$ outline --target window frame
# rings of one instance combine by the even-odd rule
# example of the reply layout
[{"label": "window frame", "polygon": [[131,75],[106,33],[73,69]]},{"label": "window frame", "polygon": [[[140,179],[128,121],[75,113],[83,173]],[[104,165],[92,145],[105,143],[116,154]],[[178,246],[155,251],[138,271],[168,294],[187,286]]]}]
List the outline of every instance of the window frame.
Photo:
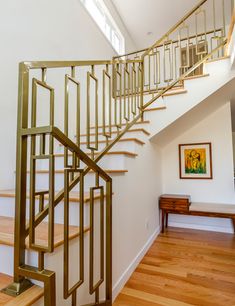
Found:
[{"label": "window frame", "polygon": [[[103,0],[80,0],[80,1],[86,10],[97,25],[98,27],[109,42],[110,43],[112,47],[118,55],[121,55],[125,53],[125,38],[111,14],[104,2]],[[95,13],[95,9],[99,10],[100,15],[103,15],[103,20],[104,24],[102,25],[98,18],[96,18]],[[94,6],[94,11],[93,11],[88,7],[90,6]]]}]

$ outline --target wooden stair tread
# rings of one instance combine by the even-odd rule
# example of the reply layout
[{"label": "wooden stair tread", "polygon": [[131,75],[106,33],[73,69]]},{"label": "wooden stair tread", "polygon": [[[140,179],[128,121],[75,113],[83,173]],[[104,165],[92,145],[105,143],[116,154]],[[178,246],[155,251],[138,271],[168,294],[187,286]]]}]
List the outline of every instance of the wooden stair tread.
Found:
[{"label": "wooden stair tread", "polygon": [[[0,292],[0,306],[4,306],[2,305],[9,306],[27,306],[31,305],[41,298],[42,297],[44,293],[43,288],[42,288],[38,286],[34,285],[20,295],[16,297],[9,296],[5,294]],[[13,278],[12,277],[2,273],[0,273],[0,289],[2,289],[6,287],[13,282]]]},{"label": "wooden stair tread", "polygon": [[[141,145],[142,145],[146,144],[141,140],[137,138],[122,138],[117,141],[119,142],[124,142],[133,141]],[[107,143],[106,140],[98,140],[98,144],[100,144]],[[85,142],[81,142],[80,145],[86,145],[87,143],[87,141],[83,141]],[[90,144],[95,144],[95,141],[90,141]],[[107,142],[110,143],[114,140],[112,139]],[[58,145],[62,146],[64,145],[60,144]]]},{"label": "wooden stair tread", "polygon": [[168,108],[166,106],[162,106],[160,107],[153,107],[155,108],[151,107],[153,108],[148,108],[143,111],[147,112],[152,111],[164,110]]},{"label": "wooden stair tread", "polygon": [[[14,246],[14,218],[0,216],[0,244],[11,246]],[[41,245],[46,246],[47,244],[47,239],[48,223],[44,222],[42,222],[42,223],[38,225],[35,234],[36,239],[36,243],[40,243]],[[62,224],[55,224],[54,231],[54,247],[58,247],[63,244],[64,238],[64,225]],[[70,240],[75,238],[79,236],[80,235],[80,231],[78,226],[69,226],[69,238]],[[90,228],[86,227],[83,232],[88,232]],[[26,239],[26,246],[28,249],[28,239]]]},{"label": "wooden stair tread", "polygon": [[[149,136],[150,134],[148,131],[143,128],[138,128],[134,129],[131,129],[127,131],[128,133],[135,132],[141,132]],[[118,132],[116,131],[112,131],[112,134],[118,134]],[[87,134],[81,134],[82,138],[83,137],[87,136]],[[95,133],[91,133],[90,136],[95,136]],[[101,132],[99,132],[98,135],[103,135],[103,133]],[[109,126],[105,127],[108,128],[108,127]],[[106,131],[107,133],[109,132],[107,131]]]},{"label": "wooden stair tread", "polygon": [[[13,189],[11,190],[1,190],[0,193],[0,197],[3,198],[15,198],[15,190]],[[79,193],[80,192],[71,191],[69,194],[69,198],[71,202],[80,202]],[[90,192],[84,192],[84,202],[86,203],[90,201]],[[97,191],[97,195],[95,194],[94,198],[95,200],[100,199],[100,195]],[[47,194],[44,196],[46,200],[47,199],[49,198]],[[27,198],[29,199],[29,191],[27,194]]]},{"label": "wooden stair tread", "polygon": [[188,92],[187,90],[180,90],[174,91],[176,90],[172,91],[174,90],[170,91],[167,91],[165,94],[161,95],[164,97],[171,96],[175,95],[184,94]]},{"label": "wooden stair tread", "polygon": [[[133,141],[139,144],[144,145],[145,143],[141,140],[137,138],[122,138],[117,141],[119,142],[124,142]],[[97,142],[99,143],[106,143],[106,140],[101,140],[99,141]],[[86,142],[81,142],[81,145],[86,144],[88,143]],[[96,142],[92,141],[89,143],[93,144]],[[111,140],[110,140],[109,143],[113,141]]]},{"label": "wooden stair tread", "polygon": [[[104,172],[105,170],[105,172],[110,174],[121,173],[125,173],[129,171],[126,169],[103,169]],[[47,170],[37,170],[36,173],[39,174],[46,174],[50,172]],[[58,174],[63,174],[64,172],[64,170],[62,169],[58,170],[55,170],[55,173]],[[27,171],[28,174],[31,171]],[[90,172],[93,172],[91,169]]]},{"label": "wooden stair tread", "polygon": [[[145,120],[143,121],[139,121],[135,123],[135,125],[142,124],[148,124],[151,122],[149,120]],[[91,127],[90,128],[90,129],[94,129],[97,127],[93,126]],[[98,128],[103,128],[103,126],[98,126]],[[113,124],[113,125],[110,126],[115,127],[117,126]],[[125,123],[123,124],[121,125],[124,126],[127,124]],[[108,127],[108,125],[105,126]]]},{"label": "wooden stair tread", "polygon": [[[109,151],[105,154],[108,155],[123,155],[131,157],[135,157],[139,155],[136,153],[131,152],[127,151]],[[64,153],[57,153],[59,154],[55,154],[55,157],[64,157]],[[100,152],[95,152],[95,156],[96,155],[100,154]],[[86,154],[90,156],[91,154],[92,153],[88,153]],[[72,154],[70,153],[67,155],[72,156]]]},{"label": "wooden stair tread", "polygon": [[185,77],[184,81],[185,80],[188,80],[202,78],[207,77],[210,75],[208,74],[199,74],[201,75],[197,75]]},{"label": "wooden stair tread", "polygon": [[[147,90],[144,91],[144,95],[150,95],[158,93],[167,87],[158,87],[160,88],[155,89],[157,88],[153,89]],[[167,92],[178,91],[184,90],[184,86],[182,81],[181,84],[176,86],[175,86],[167,91]]]}]

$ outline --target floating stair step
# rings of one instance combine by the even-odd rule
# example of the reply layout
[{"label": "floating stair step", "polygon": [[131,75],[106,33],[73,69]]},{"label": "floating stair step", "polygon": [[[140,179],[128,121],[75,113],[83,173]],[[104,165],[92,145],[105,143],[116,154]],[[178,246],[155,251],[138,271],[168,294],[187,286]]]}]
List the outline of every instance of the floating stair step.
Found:
[{"label": "floating stair step", "polygon": [[[109,151],[105,154],[108,155],[122,155],[130,157],[135,157],[139,155],[136,153],[131,152],[127,151]],[[62,153],[57,153],[59,154],[55,154],[55,157],[64,157],[64,154]],[[95,155],[98,155],[102,152],[95,152]],[[68,156],[72,156],[73,155],[69,153]],[[91,153],[86,153],[90,156],[91,156]]]},{"label": "floating stair step", "polygon": [[162,95],[162,97],[172,96],[175,95],[184,94],[188,92],[187,90],[175,90],[177,91],[173,90],[175,91],[171,90],[173,91],[169,91]]},{"label": "floating stair step", "polygon": [[[142,124],[148,124],[151,122],[149,120],[145,120],[143,121],[139,121],[135,123],[135,125]],[[97,127],[93,126],[91,127],[90,128],[90,129],[94,129]],[[126,123],[124,123],[120,126],[126,126]],[[98,128],[103,128],[102,124],[101,126],[98,126]],[[115,127],[117,126],[113,124],[113,125],[110,126]],[[108,127],[108,125],[105,126]]]},{"label": "floating stair step", "polygon": [[[35,285],[30,288],[17,297],[13,297],[5,294],[4,293],[0,293],[0,306],[27,306],[31,305],[37,301],[43,296],[44,292],[43,288]],[[5,274],[0,273],[0,289],[2,289],[6,287],[13,282],[13,278],[12,277]]]},{"label": "floating stair step", "polygon": [[[162,90],[166,88],[165,87],[161,87],[157,89],[148,90],[144,91],[144,95],[150,95],[158,93]],[[172,88],[168,90],[168,92],[175,91],[177,91],[184,90],[184,86],[182,81],[180,84],[180,85],[175,86]]]},{"label": "floating stair step", "polygon": [[[127,142],[132,141],[138,144],[142,145],[146,144],[143,141],[137,138],[121,138],[121,139],[117,141],[119,142]],[[106,140],[100,140],[99,139],[98,144],[105,144],[106,142]],[[86,145],[87,143],[86,141],[84,142],[79,143],[82,145]],[[95,144],[95,141],[90,141],[90,144]],[[107,142],[111,143],[112,141],[112,139]],[[60,146],[63,146],[61,143]]]},{"label": "floating stair step", "polygon": [[165,106],[160,106],[162,107],[158,107],[150,108],[146,109],[145,112],[154,111],[164,110],[168,108]]},{"label": "floating stair step", "polygon": [[[148,136],[151,134],[146,130],[142,128],[137,128],[135,129],[131,129],[127,131],[127,133],[140,132],[141,132],[147,135]],[[112,131],[112,134],[118,134],[118,132],[116,131]],[[90,136],[95,136],[95,133],[91,133]],[[99,132],[98,135],[103,135],[103,133],[101,132]],[[88,135],[86,134],[82,134],[83,135],[80,135],[84,137]],[[108,129],[108,126],[105,128]],[[107,133],[109,132],[107,131],[106,131]]]},{"label": "floating stair step", "polygon": [[[126,169],[104,169],[102,170],[109,174],[113,174],[120,173],[120,174],[128,172],[128,170]],[[47,170],[37,170],[36,173],[39,174],[46,174],[50,172]],[[55,173],[58,174],[64,174],[64,170],[55,170]],[[93,170],[90,170],[90,173],[93,173]],[[26,172],[29,173],[29,171]]]},{"label": "floating stair step", "polygon": [[[15,198],[15,190],[4,190],[0,191],[0,197],[3,198]],[[78,192],[71,191],[69,194],[70,203],[71,202],[80,202],[80,200]],[[84,192],[84,202],[87,203],[90,201],[90,193],[88,192]],[[100,194],[98,194],[94,196],[95,201],[96,200],[100,199]],[[47,194],[44,196],[46,200],[49,198]],[[29,193],[27,193],[27,197],[29,200]]]},{"label": "floating stair step", "polygon": [[[0,216],[0,244],[1,244],[9,246],[14,246],[14,218]],[[47,244],[47,239],[48,223],[46,222],[42,222],[42,223],[38,225],[36,230],[35,233],[36,242],[42,244],[40,245],[46,246]],[[58,247],[62,245],[64,241],[64,225],[62,224],[55,224],[54,233],[54,247]],[[78,226],[69,226],[69,239],[71,240],[79,236],[80,234],[80,230]],[[85,227],[84,232],[88,232],[89,231],[89,227]],[[28,249],[28,238],[26,241],[26,246]]]},{"label": "floating stair step", "polygon": [[[140,145],[144,145],[146,143],[141,140],[136,138],[122,138],[117,141],[119,142],[134,142]],[[99,139],[98,144],[106,144],[106,140],[100,140]],[[81,142],[80,145],[87,145],[87,142],[85,141],[83,142]],[[91,145],[95,144],[95,141],[90,141],[90,144],[93,144]],[[112,139],[107,142],[110,143],[114,140]],[[61,147],[64,145],[60,144],[58,145]]]},{"label": "floating stair step", "polygon": [[197,75],[185,77],[184,81],[185,80],[188,80],[202,78],[207,77],[210,75],[208,74],[199,74],[201,75]]}]

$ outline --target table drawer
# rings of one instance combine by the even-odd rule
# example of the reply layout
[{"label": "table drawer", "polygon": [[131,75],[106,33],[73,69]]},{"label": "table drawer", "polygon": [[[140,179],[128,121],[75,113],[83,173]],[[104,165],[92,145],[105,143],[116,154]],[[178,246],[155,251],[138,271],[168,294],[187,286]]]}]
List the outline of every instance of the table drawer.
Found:
[{"label": "table drawer", "polygon": [[189,205],[189,202],[187,200],[183,199],[167,199],[163,198],[165,199],[160,199],[160,203],[163,203],[168,204],[166,203],[172,204],[185,205]]},{"label": "table drawer", "polygon": [[173,204],[164,204],[166,203],[162,204],[160,202],[160,209],[176,210],[183,211],[181,210],[188,211],[189,209],[189,207],[185,205],[177,205],[177,203]]},{"label": "table drawer", "polygon": [[180,211],[181,210],[188,211],[189,209],[189,202],[187,200],[181,199],[161,199],[159,205],[160,203],[160,209],[167,209]]}]

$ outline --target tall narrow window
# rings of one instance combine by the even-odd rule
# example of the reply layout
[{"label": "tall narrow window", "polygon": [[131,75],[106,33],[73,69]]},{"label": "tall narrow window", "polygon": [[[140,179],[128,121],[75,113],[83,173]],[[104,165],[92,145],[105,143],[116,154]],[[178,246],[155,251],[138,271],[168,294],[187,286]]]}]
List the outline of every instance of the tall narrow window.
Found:
[{"label": "tall narrow window", "polygon": [[113,47],[118,54],[120,55],[125,53],[125,40],[122,34],[107,8],[104,3],[103,0],[80,0],[89,13],[97,24],[106,37]]}]

